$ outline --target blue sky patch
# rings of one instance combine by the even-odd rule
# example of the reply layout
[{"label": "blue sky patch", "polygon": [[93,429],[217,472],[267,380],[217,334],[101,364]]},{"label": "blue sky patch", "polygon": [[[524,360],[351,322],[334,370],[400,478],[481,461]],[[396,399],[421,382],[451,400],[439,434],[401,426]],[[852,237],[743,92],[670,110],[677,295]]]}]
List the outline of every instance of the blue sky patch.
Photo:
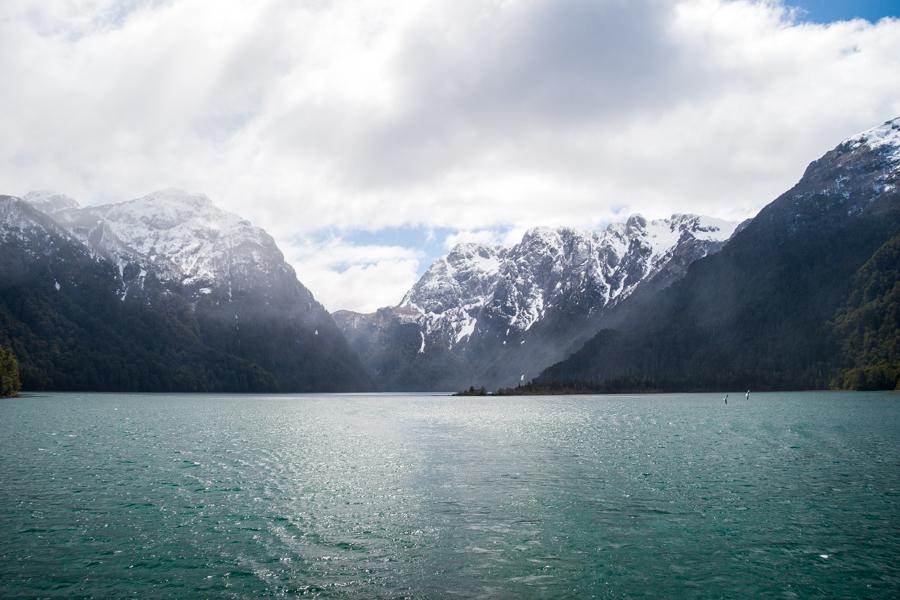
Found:
[{"label": "blue sky patch", "polygon": [[900,2],[896,0],[799,0],[786,2],[787,5],[801,8],[806,13],[801,16],[802,20],[810,22],[821,23],[857,18],[861,18],[874,22],[884,17],[900,17]]}]

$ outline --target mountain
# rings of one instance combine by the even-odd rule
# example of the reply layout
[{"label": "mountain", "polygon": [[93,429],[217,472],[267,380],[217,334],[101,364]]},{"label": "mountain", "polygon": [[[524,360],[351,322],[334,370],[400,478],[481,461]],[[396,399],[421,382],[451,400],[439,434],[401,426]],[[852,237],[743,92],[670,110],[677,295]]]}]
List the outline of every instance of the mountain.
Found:
[{"label": "mountain", "polygon": [[169,391],[328,391],[365,389],[371,383],[330,316],[299,281],[270,236],[239,217],[218,209],[205,197],[169,190],[127,202],[84,209],[58,195],[30,194],[23,199],[0,196],[0,345],[10,345],[20,361],[25,389],[61,389]]},{"label": "mountain", "polygon": [[65,209],[70,209],[79,207],[77,201],[67,195],[46,191],[34,191],[25,195],[23,199],[36,209],[47,214],[52,214]]},{"label": "mountain", "polygon": [[165,190],[137,199],[121,203],[83,208],[67,208],[54,213],[54,217],[96,254],[118,265],[121,274],[130,264],[151,271],[165,281],[179,285],[191,296],[212,294],[215,290],[227,292],[271,290],[282,285],[297,287],[298,300],[308,305],[314,302],[311,293],[297,282],[292,268],[286,264],[273,239],[262,229],[235,215],[219,209],[205,195],[184,193],[177,190]]},{"label": "mountain", "polygon": [[691,264],[685,277],[657,295],[640,315],[632,315],[619,326],[601,331],[572,356],[541,373],[539,382],[582,380],[598,383],[627,379],[648,381],[661,390],[806,389],[827,387],[843,369],[850,369],[846,385],[873,367],[885,377],[893,373],[894,381],[882,381],[880,386],[896,387],[898,333],[896,322],[897,251],[895,239],[900,231],[900,119],[895,119],[845,141],[808,166],[799,183],[764,208],[746,227],[739,231],[719,253]]},{"label": "mountain", "polygon": [[570,228],[535,228],[526,233],[521,242],[509,248],[464,243],[453,248],[446,257],[437,260],[397,305],[366,315],[344,311],[334,314],[338,324],[371,373],[386,389],[455,389],[472,384],[489,386],[510,385],[566,356],[625,305],[634,305],[681,278],[691,262],[719,250],[735,229],[736,224],[693,215],[674,215],[670,218],[650,221],[636,214],[623,223],[613,224],[597,232]]}]

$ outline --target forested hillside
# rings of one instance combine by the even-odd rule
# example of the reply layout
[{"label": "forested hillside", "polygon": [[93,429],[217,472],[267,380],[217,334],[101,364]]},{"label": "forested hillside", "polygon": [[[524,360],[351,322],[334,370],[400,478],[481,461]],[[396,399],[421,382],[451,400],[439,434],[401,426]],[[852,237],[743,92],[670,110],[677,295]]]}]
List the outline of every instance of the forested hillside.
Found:
[{"label": "forested hillside", "polygon": [[900,235],[896,235],[885,243],[859,271],[853,282],[849,299],[840,311],[834,323],[836,332],[840,339],[844,362],[842,370],[835,382],[835,386],[853,389],[900,389]]},{"label": "forested hillside", "polygon": [[[659,295],[620,329],[602,331],[568,359],[544,371],[540,381],[583,381],[640,380],[659,390],[801,389],[828,387],[848,359],[850,370],[840,382],[850,387],[894,387],[891,377],[896,346],[896,320],[892,315],[897,273],[894,246],[888,242],[900,232],[900,119],[846,141],[810,165],[800,182],[764,209],[717,254],[693,263],[686,277]],[[872,258],[871,266],[860,270]]]}]

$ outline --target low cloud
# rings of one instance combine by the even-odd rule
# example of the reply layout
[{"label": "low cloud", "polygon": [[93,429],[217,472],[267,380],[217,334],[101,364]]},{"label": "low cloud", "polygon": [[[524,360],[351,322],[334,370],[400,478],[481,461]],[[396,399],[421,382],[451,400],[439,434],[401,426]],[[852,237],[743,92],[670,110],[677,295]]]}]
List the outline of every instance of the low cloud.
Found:
[{"label": "low cloud", "polygon": [[314,293],[319,301],[330,311],[345,309],[360,312],[370,312],[380,307],[394,305],[399,302],[403,294],[417,280],[422,253],[414,249],[398,246],[351,244],[336,235],[323,240],[304,240],[282,244],[287,260],[293,264],[304,282]]}]

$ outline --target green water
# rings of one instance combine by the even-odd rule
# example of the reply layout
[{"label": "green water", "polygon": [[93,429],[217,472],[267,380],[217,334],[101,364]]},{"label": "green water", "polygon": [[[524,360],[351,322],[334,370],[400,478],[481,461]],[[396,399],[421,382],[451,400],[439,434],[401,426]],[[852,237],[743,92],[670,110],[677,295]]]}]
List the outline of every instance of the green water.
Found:
[{"label": "green water", "polygon": [[517,597],[550,598],[695,597],[714,598],[898,597],[900,593],[900,394],[809,393],[732,395],[726,407],[720,395],[486,398],[459,398],[409,395],[347,396],[43,395],[0,402],[0,597],[220,597],[301,596],[377,598]]}]

